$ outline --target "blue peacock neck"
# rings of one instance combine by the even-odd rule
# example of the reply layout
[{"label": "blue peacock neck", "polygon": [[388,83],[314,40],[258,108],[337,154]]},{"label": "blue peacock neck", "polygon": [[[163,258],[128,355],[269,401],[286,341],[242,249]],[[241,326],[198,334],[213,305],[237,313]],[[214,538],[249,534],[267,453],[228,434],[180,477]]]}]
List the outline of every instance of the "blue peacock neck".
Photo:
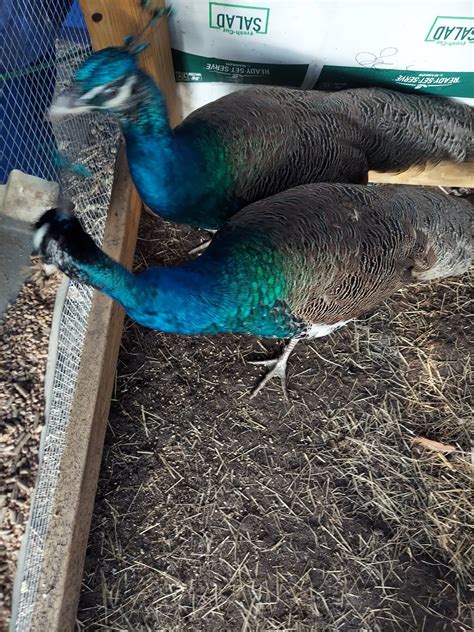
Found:
[{"label": "blue peacock neck", "polygon": [[121,117],[120,121],[126,142],[127,155],[132,178],[143,201],[154,211],[169,220],[204,228],[217,229],[229,215],[228,206],[234,212],[240,207],[234,199],[229,200],[229,192],[233,185],[224,150],[215,134],[205,125],[180,126],[176,131],[170,128],[164,99],[157,87],[149,77],[142,73],[138,75],[138,96],[136,106]]},{"label": "blue peacock neck", "polygon": [[217,333],[226,329],[222,297],[214,290],[207,266],[202,269],[193,262],[177,267],[158,267],[134,274],[95,247],[93,252],[88,254],[82,261],[72,260],[65,264],[64,270],[68,275],[96,288],[121,304],[129,316],[142,325],[168,333],[190,334]]},{"label": "blue peacock neck", "polygon": [[238,243],[223,245],[217,249],[212,245],[202,257],[175,267],[157,267],[133,274],[101,250],[78,226],[81,232],[72,237],[71,230],[63,229],[72,241],[59,259],[61,269],[69,276],[94,287],[119,302],[133,319],[142,325],[168,333],[185,334],[212,334],[230,332],[251,334],[267,337],[291,337],[301,331],[301,325],[293,317],[286,304],[283,275],[276,273],[280,266],[278,257],[268,248],[268,239],[258,237],[247,253],[248,243],[241,249]]},{"label": "blue peacock neck", "polygon": [[197,203],[200,191],[200,161],[191,143],[185,142],[170,128],[165,101],[159,90],[150,78],[140,72],[138,79],[139,96],[136,106],[121,117],[120,121],[125,138],[127,155],[132,178],[142,199],[151,209],[169,220],[190,224],[185,214],[187,209]]}]

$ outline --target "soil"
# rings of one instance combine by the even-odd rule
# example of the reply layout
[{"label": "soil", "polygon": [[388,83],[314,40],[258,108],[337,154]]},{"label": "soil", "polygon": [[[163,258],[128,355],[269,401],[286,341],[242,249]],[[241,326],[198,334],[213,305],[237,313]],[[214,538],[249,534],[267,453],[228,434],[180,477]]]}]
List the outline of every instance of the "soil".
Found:
[{"label": "soil", "polygon": [[[458,631],[471,629],[465,588],[469,573],[469,466],[466,457],[469,446],[469,280],[466,276],[402,291],[373,313],[326,338],[300,343],[289,360],[289,402],[285,401],[277,380],[251,401],[248,396],[263,371],[245,361],[276,355],[281,343],[228,335],[209,337],[168,336],[126,321],[87,558],[78,621],[80,630],[250,630],[393,630]],[[197,241],[196,233],[170,226],[144,213],[136,257],[137,268],[178,261]],[[446,448],[416,447],[412,442],[416,437],[441,442]]]}]

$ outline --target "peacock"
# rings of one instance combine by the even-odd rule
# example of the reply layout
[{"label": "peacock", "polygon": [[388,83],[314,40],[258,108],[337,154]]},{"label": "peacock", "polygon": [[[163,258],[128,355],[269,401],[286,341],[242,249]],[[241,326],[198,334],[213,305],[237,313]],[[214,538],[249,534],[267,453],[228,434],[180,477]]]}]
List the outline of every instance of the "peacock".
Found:
[{"label": "peacock", "polygon": [[326,336],[376,305],[407,284],[461,274],[468,269],[472,255],[472,204],[436,189],[407,186],[370,186],[347,184],[316,183],[297,187],[251,204],[231,217],[218,231],[202,256],[175,267],[155,267],[133,275],[98,248],[73,214],[58,208],[47,211],[36,224],[34,247],[45,263],[54,265],[71,277],[98,289],[121,303],[130,317],[143,325],[169,333],[194,335],[230,332],[290,340],[279,359],[262,361],[271,368],[251,395],[256,395],[271,378],[279,376],[286,397],[286,366],[288,358],[299,340]]},{"label": "peacock", "polygon": [[174,131],[170,128],[164,99],[156,83],[137,66],[137,54],[144,47],[135,40],[126,46],[103,49],[90,56],[76,71],[71,91],[59,97],[51,109],[51,115],[59,116],[95,110],[110,113],[119,119],[126,143],[127,156],[133,181],[144,203],[153,211],[168,220],[214,231],[239,210],[254,202],[299,185],[316,182],[366,183],[369,170],[394,171],[444,160],[462,162],[474,156],[473,111],[467,105],[443,98],[401,93],[381,88],[355,89],[336,92],[308,91],[275,87],[254,87],[232,93],[202,107],[191,114]]}]

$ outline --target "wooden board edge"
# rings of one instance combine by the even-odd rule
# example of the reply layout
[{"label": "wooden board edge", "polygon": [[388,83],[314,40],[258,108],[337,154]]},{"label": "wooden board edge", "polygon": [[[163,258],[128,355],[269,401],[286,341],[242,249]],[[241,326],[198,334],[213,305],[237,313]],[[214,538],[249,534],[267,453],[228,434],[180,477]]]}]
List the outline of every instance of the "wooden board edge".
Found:
[{"label": "wooden board edge", "polygon": [[[59,477],[49,520],[47,540],[44,549],[44,562],[40,579],[38,597],[32,619],[32,632],[56,631],[63,632],[74,630],[85,556],[99,472],[124,315],[122,308],[104,295],[94,292],[72,409],[65,439],[65,448],[61,460]],[[141,203],[129,175],[124,146],[119,151],[104,241],[104,250],[113,257],[128,266],[132,263],[138,229]]]},{"label": "wooden board edge", "polygon": [[425,167],[413,167],[403,172],[397,173],[384,173],[373,171],[369,171],[369,182],[374,183],[399,184],[405,184],[423,186],[467,187],[470,188],[474,187],[474,162],[454,163],[444,162],[434,166],[432,164]]}]

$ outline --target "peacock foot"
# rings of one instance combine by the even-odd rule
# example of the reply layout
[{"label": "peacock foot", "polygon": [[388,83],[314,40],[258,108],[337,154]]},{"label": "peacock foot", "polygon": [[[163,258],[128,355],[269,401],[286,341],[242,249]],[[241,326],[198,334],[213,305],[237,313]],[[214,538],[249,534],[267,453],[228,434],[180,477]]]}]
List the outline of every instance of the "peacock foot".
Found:
[{"label": "peacock foot", "polygon": [[209,229],[205,229],[206,231],[210,236],[210,238],[206,240],[198,246],[194,248],[189,251],[189,255],[194,255],[198,254],[199,255],[208,248],[208,247],[211,242],[214,235],[217,231],[215,230]]},{"label": "peacock foot", "polygon": [[202,252],[206,250],[211,242],[212,238],[205,241],[198,246],[190,250],[188,254],[191,255],[195,255],[202,254]]},{"label": "peacock foot", "polygon": [[250,361],[250,364],[269,367],[270,369],[253,390],[250,395],[250,399],[253,399],[273,377],[279,377],[280,379],[284,397],[286,401],[289,401],[287,389],[287,381],[286,376],[287,362],[290,355],[294,349],[299,339],[292,339],[278,358],[274,359],[254,361]]}]

